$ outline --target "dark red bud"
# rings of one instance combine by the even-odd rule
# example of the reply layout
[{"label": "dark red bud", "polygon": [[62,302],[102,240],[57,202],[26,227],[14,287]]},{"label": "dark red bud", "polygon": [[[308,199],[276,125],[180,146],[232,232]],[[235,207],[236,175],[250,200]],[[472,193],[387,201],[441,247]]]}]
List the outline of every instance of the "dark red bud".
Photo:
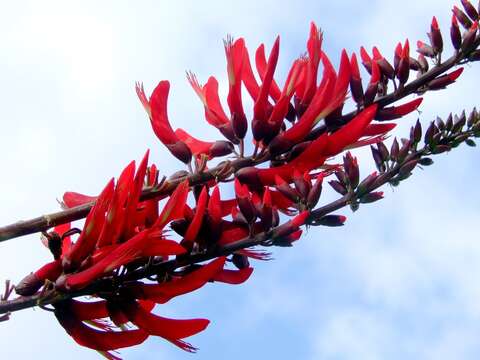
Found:
[{"label": "dark red bud", "polygon": [[302,174],[296,171],[294,173],[294,177],[293,177],[295,188],[299,194],[302,199],[306,199],[310,190],[311,186],[311,184],[306,180]]},{"label": "dark red bud", "polygon": [[408,81],[410,70],[410,65],[409,58],[404,58],[403,56],[400,60],[398,68],[397,77],[400,83],[400,84],[404,84]]},{"label": "dark red bud", "polygon": [[372,193],[368,193],[360,197],[360,203],[366,204],[367,203],[372,203],[377,201],[383,199],[383,192],[370,192]]},{"label": "dark red bud", "polygon": [[377,144],[377,148],[382,158],[382,161],[385,162],[389,160],[390,158],[389,150],[383,142],[378,142]]},{"label": "dark red bud", "polygon": [[429,64],[424,55],[420,54],[419,54],[418,58],[418,62],[420,66],[421,71],[423,72],[427,72],[429,69]]},{"label": "dark red bud", "polygon": [[217,128],[222,134],[222,135],[231,142],[235,144],[239,144],[239,140],[235,135],[231,123],[227,123]]},{"label": "dark red bud", "polygon": [[190,221],[186,219],[178,219],[171,222],[170,223],[170,228],[178,234],[183,237],[185,234],[190,224]]},{"label": "dark red bud", "polygon": [[422,42],[423,41],[418,41],[417,44],[417,52],[427,57],[434,58],[436,55],[436,53],[433,47],[429,45]]},{"label": "dark red bud", "polygon": [[276,155],[281,154],[289,150],[294,144],[290,141],[286,139],[280,134],[271,140],[268,147],[269,151],[272,155]]},{"label": "dark red bud", "polygon": [[377,60],[377,63],[381,71],[384,76],[390,79],[394,79],[395,75],[395,71],[391,64],[384,58]]},{"label": "dark red bud", "polygon": [[447,145],[436,145],[432,151],[433,154],[439,154],[450,151],[451,149],[451,147]]},{"label": "dark red bud", "polygon": [[352,156],[350,152],[347,152],[345,156],[344,157],[344,168],[349,181],[350,185],[352,189],[356,188],[359,182],[359,169],[357,161],[357,159]]},{"label": "dark red bud", "polygon": [[254,167],[246,167],[239,170],[235,173],[235,175],[242,183],[247,184],[257,185],[261,185],[260,178],[259,180],[258,174],[258,170]]},{"label": "dark red bud", "polygon": [[457,133],[458,132],[463,128],[466,123],[467,119],[466,118],[466,114],[464,110],[463,110],[460,116],[461,117],[456,116],[455,119],[452,130],[453,133]]},{"label": "dark red bud", "polygon": [[277,176],[275,178],[276,188],[280,193],[292,201],[292,202],[297,203],[300,199],[300,195],[295,189],[291,188],[289,184],[282,179],[281,177]]},{"label": "dark red bud", "polygon": [[424,136],[424,143],[427,145],[432,144],[434,133],[435,126],[434,122],[431,122],[430,126],[427,129]]},{"label": "dark red bud", "polygon": [[250,266],[249,261],[247,256],[239,254],[233,254],[232,258],[232,262],[238,269],[242,269],[247,268]]},{"label": "dark red bud", "polygon": [[470,114],[468,118],[467,125],[470,129],[476,122],[478,117],[478,114],[476,108],[474,108]]},{"label": "dark red bud", "polygon": [[372,154],[372,156],[376,165],[377,169],[381,172],[385,171],[385,165],[381,154],[379,150],[372,145],[370,147]]},{"label": "dark red bud", "polygon": [[430,158],[422,158],[419,160],[419,164],[423,166],[429,166],[433,164],[434,163],[432,159]]},{"label": "dark red bud", "polygon": [[469,29],[472,25],[472,22],[463,11],[456,6],[455,5],[452,11],[458,20],[462,25],[465,29]]},{"label": "dark red bud", "polygon": [[477,11],[470,1],[466,0],[461,0],[461,2],[465,11],[470,18],[471,19],[474,21],[478,20],[479,15]]},{"label": "dark red bud", "polygon": [[209,152],[211,157],[220,157],[228,155],[233,152],[233,145],[231,142],[227,141],[216,141],[211,147]]},{"label": "dark red bud", "polygon": [[452,22],[450,30],[450,35],[452,44],[455,49],[458,50],[461,48],[462,42],[462,38],[457,19],[455,15],[452,15]]},{"label": "dark red bud", "polygon": [[189,148],[185,143],[181,141],[177,141],[176,143],[170,144],[166,144],[166,146],[171,153],[178,159],[183,162],[187,164],[191,161],[192,154]]},{"label": "dark red bud", "polygon": [[247,119],[246,118],[244,114],[233,113],[232,116],[232,125],[233,131],[235,135],[238,139],[243,139],[245,136],[247,131],[248,125]]},{"label": "dark red bud", "polygon": [[423,70],[421,64],[414,58],[410,57],[409,61],[410,67],[411,70],[415,71],[419,71]]},{"label": "dark red bud", "polygon": [[433,80],[428,84],[428,88],[431,90],[438,90],[443,89],[449,85],[450,85],[455,82],[455,80],[459,77],[463,70],[463,68],[460,68],[448,74],[444,75],[443,75]]},{"label": "dark red bud", "polygon": [[410,175],[410,174],[418,164],[418,160],[411,160],[406,163],[399,169],[399,173],[400,177],[405,177]]},{"label": "dark red bud", "polygon": [[313,209],[317,204],[320,198],[322,190],[323,184],[323,177],[318,177],[317,179],[310,190],[310,191],[307,197],[307,201],[306,201],[308,209]]},{"label": "dark red bud", "polygon": [[309,220],[308,224],[314,226],[321,226],[336,227],[343,226],[346,220],[346,217],[341,215],[327,215],[319,219],[309,219]]},{"label": "dark red bud", "polygon": [[431,31],[430,35],[431,43],[433,49],[436,54],[441,53],[443,50],[443,39],[438,24],[436,17],[433,17],[431,27]]},{"label": "dark red bud", "polygon": [[341,182],[335,180],[331,180],[330,182],[329,180],[329,185],[337,192],[342,195],[344,195],[348,193],[347,189],[342,184]]},{"label": "dark red bud", "polygon": [[18,295],[25,296],[29,296],[33,295],[43,286],[44,282],[44,281],[39,279],[33,272],[25,277],[15,286],[15,290]]},{"label": "dark red bud", "polygon": [[469,30],[465,33],[461,47],[461,50],[466,53],[467,53],[472,50],[475,41],[478,28],[478,23],[479,22],[475,21]]},{"label": "dark red bud", "polygon": [[409,152],[411,147],[411,143],[408,139],[408,141],[405,141],[400,149],[398,157],[398,161],[401,162],[405,159]]},{"label": "dark red bud", "polygon": [[359,196],[369,191],[371,186],[373,185],[377,178],[378,177],[377,172],[374,172],[368,176],[359,184],[357,188],[357,192],[356,192]]},{"label": "dark red bud", "polygon": [[307,149],[311,143],[311,141],[306,141],[296,145],[293,147],[292,148],[287,155],[287,162],[289,162],[297,157]]},{"label": "dark red bud", "polygon": [[397,161],[398,160],[399,148],[399,144],[396,138],[394,138],[394,139],[391,146],[390,151],[390,157],[393,161]]},{"label": "dark red bud", "polygon": [[365,94],[364,98],[365,104],[370,104],[374,101],[376,96],[378,92],[378,87],[379,83],[377,82],[375,83],[369,83],[369,84],[366,91],[365,90]]}]

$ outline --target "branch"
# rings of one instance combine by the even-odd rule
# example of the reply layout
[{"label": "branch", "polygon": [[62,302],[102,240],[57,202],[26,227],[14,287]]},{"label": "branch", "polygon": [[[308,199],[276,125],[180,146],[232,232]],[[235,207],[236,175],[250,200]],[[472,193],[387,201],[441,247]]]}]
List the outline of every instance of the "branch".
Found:
[{"label": "branch", "polygon": [[[0,228],[0,242],[26,235],[47,230],[52,227],[65,223],[81,219],[87,216],[93,204],[94,203],[89,203],[75,207],[69,209],[14,223]],[[468,61],[468,54],[462,52],[458,52],[450,58],[434,67],[416,79],[404,86],[382,97],[378,98],[375,102],[379,107],[383,107],[393,103],[407,96],[417,92],[431,81],[437,77],[463,61]],[[267,150],[261,157],[246,157],[222,163],[208,171],[188,175],[188,179],[191,185],[198,185],[209,181],[216,178],[218,174],[224,171],[227,165],[234,172],[244,167],[257,165],[272,160],[272,158]],[[141,200],[156,198],[163,198],[171,194],[178,184],[186,178],[182,177],[171,181],[166,181],[161,188],[145,188],[141,196]],[[313,130],[307,138],[314,139],[326,131],[326,126],[320,126]],[[362,110],[362,107],[356,110],[342,116],[342,122],[346,123]],[[480,37],[476,39],[473,49],[480,45]]]},{"label": "branch", "polygon": [[[99,280],[79,292],[63,293],[54,290],[46,294],[41,292],[34,295],[21,297],[11,300],[0,301],[0,314],[12,312],[41,305],[54,304],[64,300],[82,296],[95,294],[100,290],[104,292],[109,289],[113,291],[118,284],[124,284],[128,282],[140,280],[155,275],[170,272],[183,267],[196,264],[222,256],[227,256],[239,250],[260,245],[266,246],[275,245],[275,234],[279,233],[282,227],[288,226],[288,222],[272,229],[221,247],[215,247],[204,253],[190,254],[167,261],[163,261],[129,272],[124,275],[105,278]],[[312,211],[307,221],[308,225],[316,226],[318,221],[327,215],[349,205],[355,204],[364,196],[400,177],[399,181],[406,179],[413,168],[405,174],[405,168],[415,160],[415,166],[423,158],[443,152],[446,146],[455,147],[464,142],[468,142],[471,137],[480,137],[480,119],[477,118],[475,122],[469,123],[467,131],[461,131],[461,127],[456,131],[446,129],[444,135],[432,140],[426,134],[425,145],[421,149],[417,149],[418,141],[413,141],[409,147],[409,151],[403,159],[380,173],[373,182],[364,189],[353,189],[338,199],[316,209]],[[154,196],[149,193],[143,196]]]}]

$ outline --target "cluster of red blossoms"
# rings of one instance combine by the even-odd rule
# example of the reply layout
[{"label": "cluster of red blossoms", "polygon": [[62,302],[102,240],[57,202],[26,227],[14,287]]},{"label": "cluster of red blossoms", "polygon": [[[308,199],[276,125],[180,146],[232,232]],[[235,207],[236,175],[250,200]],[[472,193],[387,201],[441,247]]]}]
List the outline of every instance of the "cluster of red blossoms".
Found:
[{"label": "cluster of red blossoms", "polygon": [[[248,259],[268,260],[269,253],[247,247],[254,245],[289,246],[301,237],[303,224],[340,226],[346,217],[333,215],[312,219],[312,213],[320,199],[323,179],[335,173],[339,179],[348,175],[348,180],[329,182],[335,190],[345,194],[344,182],[354,189],[359,186],[358,161],[347,152],[343,164],[325,162],[348,149],[380,143],[396,125],[393,121],[419,108],[423,98],[417,98],[398,106],[387,107],[381,100],[392,84],[398,99],[410,94],[445,88],[460,76],[462,68],[432,77],[422,87],[408,90],[412,70],[418,77],[430,71],[427,56],[439,65],[444,41],[435,17],[431,23],[430,44],[418,42],[418,58],[412,58],[408,40],[396,46],[392,65],[375,46],[370,53],[361,47],[360,59],[369,77],[367,85],[362,80],[356,54],[342,51],[338,72],[322,49],[322,34],[315,24],[311,24],[306,54],[295,60],[282,87],[273,79],[279,55],[280,41],[276,38],[267,60],[263,43],[255,52],[256,76],[243,38],[225,40],[229,89],[227,100],[230,116],[224,110],[219,97],[217,80],[211,76],[203,86],[192,73],[188,73],[188,80],[203,103],[207,122],[219,130],[225,139],[213,142],[198,140],[181,129],[173,130],[168,117],[167,103],[170,86],[168,81],[161,81],[148,98],[141,84],[136,85],[137,93],[148,115],[155,134],[173,155],[188,166],[189,171],[181,171],[168,179],[160,181],[157,166],[148,164],[148,151],[138,167],[132,161],[114,182],[112,178],[97,198],[70,192],[63,195],[66,208],[94,202],[81,231],[66,224],[56,227],[42,239],[55,259],[22,280],[16,287],[18,295],[53,294],[62,299],[53,303],[55,315],[60,323],[77,343],[98,351],[108,358],[118,359],[111,351],[140,344],[150,335],[159,336],[185,350],[193,352],[196,348],[182,340],[205,329],[210,321],[203,319],[173,320],[152,313],[155,305],[198,289],[208,282],[242,284],[253,272]],[[478,12],[469,2],[462,0],[466,13],[455,6],[450,33],[453,46],[457,54],[469,52],[471,61],[480,58],[478,51],[473,48],[478,30]],[[208,174],[211,159],[229,155],[235,157],[234,161],[224,161],[217,172],[206,177],[201,184],[189,184],[190,176]],[[142,189],[163,189],[168,184],[177,184],[161,209],[159,197],[142,198]],[[234,199],[221,199],[219,183],[233,181],[235,193]],[[252,120],[248,122],[242,99],[243,86],[253,100]],[[244,142],[250,126],[253,139],[253,155],[246,157]],[[227,253],[222,253],[222,249],[246,239],[255,239],[260,236],[261,242],[250,242]],[[356,110],[345,114],[344,107],[350,91]],[[381,199],[383,193],[370,193],[365,201]],[[84,295],[87,288],[92,298],[75,301],[74,296]],[[365,179],[371,183],[376,179],[374,174]],[[462,37],[458,22],[466,28]],[[269,160],[268,167],[255,166]],[[188,262],[194,256],[200,256],[198,261]],[[227,262],[234,266],[230,269],[225,268]],[[193,195],[189,205],[189,192]],[[142,278],[137,274],[150,274]]]}]

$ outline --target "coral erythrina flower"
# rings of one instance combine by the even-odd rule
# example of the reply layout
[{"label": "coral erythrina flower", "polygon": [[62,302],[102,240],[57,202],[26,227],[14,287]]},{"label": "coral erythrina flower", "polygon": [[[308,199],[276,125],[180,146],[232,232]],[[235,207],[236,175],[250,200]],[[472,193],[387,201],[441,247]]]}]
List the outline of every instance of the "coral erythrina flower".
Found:
[{"label": "coral erythrina flower", "polygon": [[[63,223],[44,235],[43,241],[55,259],[23,279],[16,287],[18,295],[50,299],[59,322],[78,344],[98,351],[111,360],[119,358],[111,351],[143,343],[149,336],[158,336],[187,351],[194,352],[196,348],[183,340],[204,330],[210,322],[205,319],[174,320],[153,313],[154,306],[199,289],[209,282],[241,284],[254,272],[249,260],[269,260],[270,254],[251,247],[260,245],[290,246],[301,237],[303,225],[343,226],[346,217],[328,213],[348,204],[354,211],[362,204],[380,200],[384,193],[372,191],[387,181],[394,185],[408,177],[417,164],[426,165],[431,163],[413,154],[422,138],[420,122],[413,127],[409,139],[394,140],[390,151],[382,142],[397,123],[392,122],[418,109],[423,98],[416,98],[395,106],[387,106],[410,94],[442,89],[455,82],[462,72],[462,68],[446,73],[452,65],[409,84],[410,72],[417,71],[420,77],[429,70],[426,56],[438,63],[445,47],[438,23],[434,17],[429,34],[430,45],[418,41],[419,59],[412,58],[408,40],[397,45],[392,66],[376,46],[370,53],[362,47],[359,55],[342,50],[338,72],[322,48],[323,35],[313,22],[310,27],[306,54],[294,60],[283,87],[278,85],[275,72],[280,53],[280,37],[276,39],[267,58],[264,44],[260,45],[251,60],[244,40],[228,38],[224,43],[227,61],[229,117],[223,109],[218,93],[218,82],[212,75],[203,86],[190,71],[186,77],[203,104],[206,121],[219,130],[226,139],[214,141],[199,140],[182,129],[173,130],[167,113],[167,103],[170,87],[169,81],[160,81],[148,99],[141,83],[136,84],[137,94],[147,113],[154,133],[176,158],[188,165],[188,169],[160,181],[157,166],[148,164],[149,151],[138,166],[132,161],[115,180],[110,180],[98,196],[88,196],[73,192],[65,193],[62,204],[66,209],[93,203],[81,230]],[[430,125],[424,137],[430,155],[446,151],[480,131],[476,114]],[[477,19],[472,22],[460,9],[455,8],[451,31],[452,42],[458,58],[478,60]],[[361,181],[357,159],[348,151],[339,165],[337,156],[346,150],[370,144],[377,171]],[[330,207],[315,209],[322,192],[324,179],[333,175],[337,178],[328,181],[333,190],[342,195],[341,202]],[[242,99],[242,83],[253,101],[250,124]],[[233,183],[234,199],[222,199],[219,187],[222,182]],[[254,149],[252,156],[245,156],[245,140],[250,126]],[[355,110],[343,113],[350,89]],[[210,167],[210,160],[228,155],[235,157]],[[470,17],[478,15],[467,1],[461,1]],[[367,84],[362,83],[359,59],[367,71]],[[472,134],[455,134],[467,123]],[[443,135],[449,133],[457,143],[449,144]],[[390,83],[396,90],[389,96],[384,96]],[[461,37],[458,21],[467,29]],[[73,299],[90,294],[90,299]],[[257,166],[269,160],[269,166]],[[258,75],[251,68],[254,62]],[[386,175],[387,169],[397,172]]]}]

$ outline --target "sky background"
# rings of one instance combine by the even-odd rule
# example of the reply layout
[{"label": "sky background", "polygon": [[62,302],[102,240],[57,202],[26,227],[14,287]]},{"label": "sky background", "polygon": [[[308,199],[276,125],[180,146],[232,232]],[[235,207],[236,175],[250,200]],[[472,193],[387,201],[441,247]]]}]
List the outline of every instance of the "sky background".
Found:
[{"label": "sky background", "polygon": [[[94,195],[132,159],[140,159],[148,147],[152,158],[165,176],[178,169],[178,164],[155,138],[134,90],[134,81],[144,81],[148,94],[162,78],[172,81],[169,109],[172,126],[181,127],[208,140],[219,139],[215,130],[204,122],[202,106],[185,79],[185,69],[194,71],[202,83],[211,75],[217,76],[225,93],[225,63],[222,39],[228,34],[244,37],[251,54],[262,41],[269,48],[278,33],[282,40],[277,80],[281,82],[292,61],[304,51],[311,20],[325,31],[324,49],[336,65],[343,47],[350,53],[376,44],[390,60],[397,41],[425,39],[432,15],[436,15],[447,40],[453,0],[313,1],[246,1],[238,2],[214,1],[102,1],[1,1],[0,24],[0,183],[1,189],[0,224],[6,224],[60,209],[57,201],[67,189]],[[213,284],[156,309],[160,315],[182,318],[205,317],[213,321],[207,330],[189,340],[201,349],[195,356],[184,352],[153,336],[143,346],[120,351],[126,359],[288,359],[478,359],[480,355],[480,245],[475,235],[479,219],[478,200],[478,150],[464,147],[436,158],[435,165],[423,171],[416,169],[414,176],[396,189],[384,188],[386,199],[360,208],[359,212],[340,211],[349,218],[344,228],[311,228],[292,249],[274,249],[274,261],[254,264],[256,270],[248,283],[237,287]],[[32,359],[97,359],[97,353],[75,345],[50,313],[37,309],[14,313],[10,322],[0,324],[0,358]],[[427,95],[420,111],[423,124],[437,117],[477,106],[480,66],[475,64],[467,67],[459,83],[442,92]],[[41,245],[37,234],[0,244],[0,280],[8,278],[15,282],[51,259],[47,250]],[[416,115],[401,120],[396,134],[405,136]],[[364,176],[373,168],[365,153],[359,153]],[[333,198],[327,194],[321,201]]]}]

